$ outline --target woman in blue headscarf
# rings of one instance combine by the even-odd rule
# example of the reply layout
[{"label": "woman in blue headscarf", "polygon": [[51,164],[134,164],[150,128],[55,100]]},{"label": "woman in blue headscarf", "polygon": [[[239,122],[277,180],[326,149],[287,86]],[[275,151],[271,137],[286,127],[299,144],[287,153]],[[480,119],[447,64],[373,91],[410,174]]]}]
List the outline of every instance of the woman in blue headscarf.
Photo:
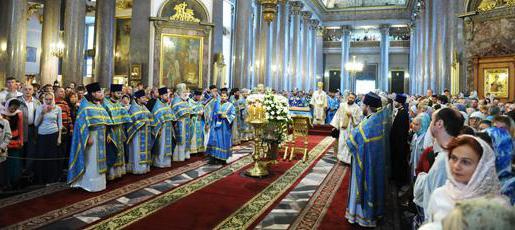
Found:
[{"label": "woman in blue headscarf", "polygon": [[491,138],[496,160],[495,161],[496,172],[501,183],[501,193],[509,197],[512,204],[515,204],[515,178],[512,173],[512,169],[511,165],[512,159],[512,155],[514,148],[511,136],[509,132],[505,129],[494,127],[492,127],[485,130]]},{"label": "woman in blue headscarf", "polygon": [[423,146],[425,136],[430,124],[431,120],[427,113],[421,113],[413,119],[411,130],[415,133],[411,142],[411,154],[410,158],[411,172],[411,176],[413,177],[417,176],[415,171],[417,164],[424,149]]}]

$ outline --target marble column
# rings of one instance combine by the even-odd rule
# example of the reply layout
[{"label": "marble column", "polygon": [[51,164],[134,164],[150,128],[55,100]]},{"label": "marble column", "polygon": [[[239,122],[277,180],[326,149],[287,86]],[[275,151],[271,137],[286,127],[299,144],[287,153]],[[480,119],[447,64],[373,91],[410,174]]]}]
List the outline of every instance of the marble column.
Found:
[{"label": "marble column", "polygon": [[4,85],[6,77],[13,77],[21,81],[25,80],[26,45],[27,31],[27,0],[2,0],[0,4],[0,56],[1,54],[0,63],[0,85]]},{"label": "marble column", "polygon": [[262,14],[263,12],[263,7],[260,7],[260,21],[259,42],[260,40],[259,47],[259,58],[257,62],[258,69],[257,78],[257,84],[264,84],[266,87],[270,87],[271,65],[271,61],[272,35],[271,31],[273,26],[273,22],[266,22]]},{"label": "marble column", "polygon": [[277,45],[278,29],[280,17],[280,11],[278,11],[275,20],[270,23],[270,34],[271,40],[270,49],[276,52],[270,52],[270,73],[267,77],[266,84],[264,84],[273,89],[277,89],[278,79],[278,74],[279,64],[278,62],[279,58],[278,56],[279,52],[277,52]]},{"label": "marble column", "polygon": [[40,63],[40,68],[41,84],[50,84],[57,79],[58,72],[59,58],[51,54],[52,48],[59,42],[60,24],[61,0],[46,0],[44,3],[44,9],[42,33],[42,51]]},{"label": "marble column", "polygon": [[379,89],[384,90],[382,91],[388,92],[390,91],[389,84],[389,49],[390,45],[389,34],[390,25],[381,25],[380,28],[381,35],[380,50],[380,59],[379,82]]},{"label": "marble column", "polygon": [[417,74],[416,76],[417,68],[417,63],[416,65],[417,57],[417,39],[416,28],[414,23],[411,23],[409,29],[410,27],[410,40],[409,61],[409,80],[408,78],[409,84],[409,94],[413,94],[412,95],[417,93],[416,85]]},{"label": "marble column", "polygon": [[285,90],[288,77],[288,59],[289,45],[289,14],[288,5],[286,0],[279,0],[278,3],[278,10],[279,14],[277,20],[278,31],[276,44],[277,44],[275,51],[277,51],[277,61],[275,62],[277,66],[277,79],[276,90]]},{"label": "marble column", "polygon": [[65,49],[62,66],[62,73],[65,86],[72,82],[79,84],[83,84],[84,52],[85,19],[86,13],[86,0],[67,0],[65,6],[64,29],[64,41]]},{"label": "marble column", "polygon": [[317,73],[316,59],[318,58],[317,53],[318,48],[317,43],[317,37],[316,35],[317,31],[320,21],[316,19],[312,19],[310,22],[310,30],[311,46],[310,53],[311,51],[310,57],[311,57],[309,62],[310,64],[310,69],[311,87],[312,89],[316,89],[316,84],[319,79],[317,79],[316,71]]},{"label": "marble column", "polygon": [[[315,59],[315,73],[316,77],[320,77],[320,80],[324,81],[324,59],[323,54],[324,56],[323,49],[323,30],[321,26],[318,26],[315,32],[316,36],[316,49],[315,54],[316,52]],[[326,89],[328,89],[328,80],[327,82]]]},{"label": "marble column", "polygon": [[308,11],[302,11],[303,20],[302,21],[302,31],[301,54],[301,68],[300,68],[302,83],[300,89],[307,91],[311,89],[309,74],[310,69],[309,63],[310,55],[309,50],[311,49],[310,28],[310,22],[312,13]]},{"label": "marble column", "polygon": [[258,57],[257,54],[257,44],[256,39],[254,39],[257,35],[259,27],[259,18],[260,18],[258,9],[258,5],[253,1],[251,8],[251,19],[249,22],[249,32],[248,30],[249,36],[248,42],[249,50],[249,59],[247,63],[248,72],[247,81],[246,83],[247,87],[252,88],[257,84],[255,84],[256,68],[256,62]]},{"label": "marble column", "polygon": [[296,88],[300,89],[302,81],[300,78],[301,74],[299,68],[301,65],[300,41],[301,35],[300,37],[301,27],[300,23],[301,17],[301,10],[304,5],[301,1],[297,1],[290,2],[292,18],[292,43],[291,47],[292,49],[290,53],[290,65],[289,63],[290,73],[291,73],[289,77],[290,89],[294,89]]},{"label": "marble column", "polygon": [[95,26],[95,62],[94,66],[95,80],[99,82],[102,87],[109,87],[112,82],[114,73],[114,50],[115,18],[116,2],[109,0],[97,0],[96,3]]},{"label": "marble column", "polygon": [[349,62],[350,58],[350,51],[351,39],[350,37],[352,28],[349,26],[342,26],[341,29],[342,29],[341,50],[341,68],[340,66],[341,71],[340,76],[341,76],[340,85],[340,91],[343,92],[347,89],[351,90],[351,83],[350,74],[345,68],[345,64]]},{"label": "marble column", "polygon": [[[144,85],[150,84],[149,73],[152,70],[149,68],[150,40],[150,32],[149,19],[151,12],[151,1],[145,0],[133,0],[132,14],[131,21],[130,41],[129,60],[131,64],[141,64],[141,80]],[[152,82],[159,82],[159,76],[154,76],[158,80]]]},{"label": "marble column", "polygon": [[[224,15],[223,6],[223,0],[212,0],[213,3],[212,22],[214,26],[211,36],[212,36],[211,49],[212,49],[211,53],[214,58],[218,54],[223,52],[223,13]],[[220,87],[225,87],[221,85],[225,76],[219,76],[216,82],[211,82],[211,84],[214,84]],[[229,71],[229,66],[231,61],[229,57],[224,57],[224,63],[228,66],[226,67]],[[215,71],[211,70],[211,74]],[[214,65],[211,66],[214,68]]]},{"label": "marble column", "polygon": [[233,87],[237,87],[241,88],[246,87],[246,81],[248,70],[249,48],[249,44],[248,40],[251,40],[249,32],[249,23],[252,19],[251,8],[251,1],[236,1],[236,16],[234,34],[234,58],[235,56],[234,65],[232,71],[232,83]]}]

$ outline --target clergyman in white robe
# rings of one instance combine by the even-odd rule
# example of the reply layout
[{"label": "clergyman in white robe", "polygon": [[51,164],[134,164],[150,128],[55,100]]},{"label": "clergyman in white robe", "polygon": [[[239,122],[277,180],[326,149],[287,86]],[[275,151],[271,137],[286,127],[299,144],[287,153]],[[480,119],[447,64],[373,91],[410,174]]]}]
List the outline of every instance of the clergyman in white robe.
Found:
[{"label": "clergyman in white robe", "polygon": [[354,127],[356,127],[359,123],[361,121],[362,111],[358,105],[354,103],[350,105],[346,102],[340,104],[340,106],[330,124],[330,125],[339,130],[338,147],[338,151],[337,156],[338,160],[348,164],[352,163],[351,162],[351,155],[346,144],[350,133]]},{"label": "clergyman in white robe", "polygon": [[313,107],[313,124],[317,124],[321,125],[325,124],[326,112],[328,105],[327,94],[323,91],[321,86],[319,84],[319,89],[313,93],[310,103]]}]

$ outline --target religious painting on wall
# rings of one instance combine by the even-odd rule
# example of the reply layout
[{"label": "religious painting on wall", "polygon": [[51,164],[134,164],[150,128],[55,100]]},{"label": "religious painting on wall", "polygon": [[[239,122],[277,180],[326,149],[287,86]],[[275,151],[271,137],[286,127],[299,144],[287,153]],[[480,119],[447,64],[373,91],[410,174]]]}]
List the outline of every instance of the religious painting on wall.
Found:
[{"label": "religious painting on wall", "polygon": [[494,69],[484,69],[484,89],[485,96],[488,94],[492,95],[498,98],[508,98],[509,88],[508,90],[509,82],[509,68],[496,68]]},{"label": "religious painting on wall", "polygon": [[128,78],[130,64],[129,63],[130,38],[131,22],[131,18],[117,18],[116,21],[115,44],[114,64],[115,64],[114,68],[114,72],[115,76],[119,77]]},{"label": "religious painting on wall", "polygon": [[37,53],[37,48],[35,47],[27,46],[26,49],[26,62],[36,63]]},{"label": "religious painting on wall", "polygon": [[159,82],[160,86],[166,86],[173,87],[179,83],[185,83],[191,88],[198,87],[202,87],[202,73],[203,41],[203,37],[186,35],[170,34],[161,34],[161,55],[160,80]]}]

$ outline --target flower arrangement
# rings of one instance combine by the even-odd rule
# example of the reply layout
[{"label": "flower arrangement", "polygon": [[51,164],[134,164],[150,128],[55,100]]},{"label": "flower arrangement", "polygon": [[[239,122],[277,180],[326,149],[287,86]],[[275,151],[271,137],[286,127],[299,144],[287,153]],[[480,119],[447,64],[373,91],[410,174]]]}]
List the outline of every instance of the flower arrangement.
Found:
[{"label": "flower arrangement", "polygon": [[282,95],[274,94],[270,91],[268,91],[264,94],[253,94],[248,96],[247,101],[250,109],[252,106],[255,108],[263,107],[265,111],[265,117],[264,117],[267,122],[266,131],[266,137],[264,138],[266,142],[275,143],[279,144],[279,143],[283,142],[286,136],[288,123],[291,122],[291,117],[289,111],[288,99]]}]

